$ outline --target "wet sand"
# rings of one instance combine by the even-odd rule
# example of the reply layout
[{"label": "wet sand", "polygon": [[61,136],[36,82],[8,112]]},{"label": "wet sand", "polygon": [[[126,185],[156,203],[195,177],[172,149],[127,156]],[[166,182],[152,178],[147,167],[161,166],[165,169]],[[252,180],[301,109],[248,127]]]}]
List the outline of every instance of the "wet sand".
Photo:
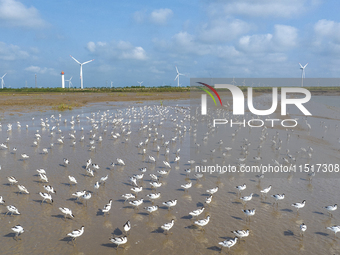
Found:
[{"label": "wet sand", "polygon": [[[318,173],[311,181],[305,172],[274,174],[266,174],[262,180],[257,178],[258,173],[204,173],[200,180],[195,175],[195,166],[208,165],[239,165],[239,158],[245,158],[245,165],[275,164],[273,160],[285,165],[283,158],[287,159],[289,153],[296,159],[291,163],[297,165],[325,163],[335,164],[340,162],[338,137],[339,132],[340,108],[327,106],[323,103],[313,101],[307,106],[314,115],[306,118],[312,129],[308,129],[305,119],[297,109],[289,109],[290,118],[298,118],[299,128],[283,128],[279,126],[262,128],[211,126],[211,118],[229,117],[230,110],[213,111],[213,106],[206,118],[199,115],[199,100],[187,100],[164,100],[162,107],[159,101],[102,102],[90,104],[67,111],[50,110],[11,115],[6,114],[1,121],[0,142],[9,147],[0,149],[0,194],[7,203],[0,205],[0,216],[2,223],[0,228],[1,254],[219,254],[221,241],[234,237],[231,231],[239,229],[250,229],[251,235],[230,249],[230,254],[336,254],[340,252],[339,242],[326,227],[339,223],[340,217],[338,209],[331,218],[322,206],[338,203],[339,178],[337,173]],[[136,198],[144,198],[144,202],[137,210],[122,199],[121,194],[130,193],[133,186],[129,181],[129,177],[138,173],[143,166],[148,169],[139,185],[144,189]],[[150,172],[159,176],[158,170],[166,170],[170,172],[161,178],[162,187],[156,189],[162,196],[153,203],[160,208],[150,217],[144,208],[153,204],[146,195],[152,192],[150,184]],[[53,194],[54,204],[43,203],[39,193],[44,191],[43,184],[39,180],[36,170],[41,168],[46,170],[50,185],[57,189],[57,194]],[[108,238],[124,235],[122,226],[129,219],[132,225],[127,244],[117,249]],[[207,209],[196,219],[203,219],[210,215],[210,221],[202,230],[194,225],[195,220],[187,213],[203,206]],[[243,205],[234,186],[244,184],[248,185],[241,195],[254,194],[252,200]],[[73,245],[66,233],[85,225],[85,232]],[[9,185],[6,176],[13,176],[29,190],[30,194],[19,194],[17,185]],[[89,158],[100,166],[93,177],[89,177],[84,166]],[[76,200],[72,194],[85,189],[93,195],[86,203],[83,199]],[[25,230],[18,241],[14,240],[14,234],[10,227],[20,223]],[[75,218],[65,220],[58,207],[67,207],[73,210]],[[175,218],[174,226],[167,236],[159,227]],[[6,215],[6,205],[15,205],[21,214],[12,216]],[[207,190],[217,186],[219,190],[213,196],[211,204],[206,204]],[[170,211],[161,203],[176,198],[179,203]],[[273,206],[274,199],[270,196],[277,193],[287,196],[277,206]],[[107,174],[109,179],[97,191],[94,187],[94,183]],[[248,221],[241,209],[256,209],[256,214]],[[112,210],[106,216],[100,210],[113,198]],[[297,212],[291,204],[306,199],[306,206]],[[268,98],[262,96],[258,108],[268,107]],[[309,227],[302,238],[299,226],[303,222]],[[76,176],[78,185],[69,185],[68,175]],[[269,185],[273,188],[265,198],[260,191]],[[192,188],[185,192],[181,185],[192,181]],[[125,166],[117,166],[117,157],[125,160]],[[22,152],[31,156],[26,161],[21,158]],[[247,112],[245,119],[259,118]],[[171,169],[164,166],[163,161],[170,161]],[[149,155],[155,157],[156,163],[149,162]],[[71,160],[69,165],[64,165],[63,158]],[[179,148],[180,161],[174,161]],[[188,176],[183,169],[193,169]],[[63,138],[63,145],[57,142],[57,138]],[[259,162],[255,160],[256,155],[263,158]],[[43,148],[48,148],[48,154],[43,154]],[[7,124],[12,124],[12,130],[8,131]],[[188,160],[195,160],[194,164],[189,164]],[[112,162],[116,163],[116,167],[111,167]],[[37,140],[37,132],[42,137]],[[230,152],[224,147],[232,147]],[[223,248],[223,253],[229,249]]]}]

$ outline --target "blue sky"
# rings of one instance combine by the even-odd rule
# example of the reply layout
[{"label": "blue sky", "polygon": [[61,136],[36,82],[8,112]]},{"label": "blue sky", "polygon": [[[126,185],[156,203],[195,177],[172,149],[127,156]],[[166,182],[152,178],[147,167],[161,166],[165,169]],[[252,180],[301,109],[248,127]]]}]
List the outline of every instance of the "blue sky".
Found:
[{"label": "blue sky", "polygon": [[340,3],[336,1],[308,0],[255,0],[177,1],[84,1],[8,0],[0,0],[0,76],[7,73],[4,79],[6,87],[24,87],[26,80],[28,87],[34,87],[36,73],[39,87],[58,87],[61,83],[60,71],[65,71],[65,79],[72,77],[72,85],[80,88],[79,66],[69,55],[73,56],[81,62],[96,59],[83,67],[84,87],[101,87],[112,84],[116,87],[125,86],[138,86],[137,81],[142,81],[145,86],[177,85],[175,65],[185,75],[180,77],[181,86],[189,86],[189,77],[240,77],[244,78],[271,77],[301,77],[301,71],[298,63],[304,64],[309,63],[306,69],[306,78],[321,77],[339,77],[340,67],[340,19],[338,13],[340,9]]}]

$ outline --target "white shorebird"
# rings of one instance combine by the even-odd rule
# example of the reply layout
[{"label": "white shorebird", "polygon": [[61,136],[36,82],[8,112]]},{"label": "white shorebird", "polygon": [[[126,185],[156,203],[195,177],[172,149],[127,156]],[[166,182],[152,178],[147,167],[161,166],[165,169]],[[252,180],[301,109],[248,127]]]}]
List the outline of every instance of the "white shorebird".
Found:
[{"label": "white shorebird", "polygon": [[45,190],[49,193],[56,193],[56,192],[52,186],[50,185],[45,185],[43,186]]},{"label": "white shorebird", "polygon": [[168,209],[169,211],[170,207],[172,207],[176,205],[177,203],[177,199],[173,200],[170,200],[166,202],[161,203],[169,208]]},{"label": "white shorebird", "polygon": [[105,184],[105,183],[107,180],[108,179],[108,175],[101,177],[99,182],[103,184]]},{"label": "white shorebird", "polygon": [[24,193],[29,194],[29,192],[25,186],[23,185],[18,185],[18,190],[19,188],[20,193]]},{"label": "white shorebird", "polygon": [[14,233],[15,231],[15,239],[17,239],[20,234],[24,233],[24,229],[21,225],[17,225],[11,228]]},{"label": "white shorebird", "polygon": [[227,247],[229,252],[230,248],[236,244],[238,240],[238,237],[233,238],[235,239],[226,240],[222,242],[219,242],[219,245],[223,246],[221,248],[221,252],[223,247]]},{"label": "white shorebird", "polygon": [[125,198],[125,202],[124,200],[125,203],[128,199],[134,199],[136,196],[130,193],[122,195],[123,198]]},{"label": "white shorebird", "polygon": [[246,188],[246,184],[242,184],[244,185],[239,185],[234,188],[238,189],[238,192],[241,193],[241,191],[245,190]]},{"label": "white shorebird", "polygon": [[142,186],[140,187],[134,187],[130,189],[137,194],[142,191],[143,187]]},{"label": "white shorebird", "polygon": [[109,213],[109,212],[111,209],[112,203],[112,199],[110,199],[108,204],[106,204],[102,210],[103,213],[106,214],[104,213]]},{"label": "white shorebird", "polygon": [[74,176],[69,175],[68,178],[68,179],[70,182],[70,184],[77,184],[77,182],[76,178],[72,177]]},{"label": "white shorebird", "polygon": [[174,223],[175,220],[173,218],[170,223],[166,223],[160,227],[165,231],[166,231],[166,235],[167,234],[169,230],[173,227]]},{"label": "white shorebird", "polygon": [[76,238],[81,236],[84,232],[84,226],[83,226],[79,229],[73,230],[72,232],[67,234],[67,236],[73,237],[72,238],[72,242],[74,242]]},{"label": "white shorebird", "polygon": [[205,191],[210,194],[214,194],[218,191],[219,187],[217,185],[216,187]]},{"label": "white shorebird", "polygon": [[245,209],[247,210],[242,210],[246,215],[248,219],[249,217],[249,222],[250,220],[250,216],[256,215],[255,214],[256,209]]},{"label": "white shorebird", "polygon": [[12,185],[18,183],[18,182],[15,177],[11,176],[7,177],[7,178],[11,186]]},{"label": "white shorebird", "polygon": [[89,200],[92,196],[90,192],[86,193],[86,191],[84,195],[82,195],[82,198],[86,200],[86,207],[87,205],[87,200]]},{"label": "white shorebird", "polygon": [[131,224],[129,219],[123,226],[123,230],[125,231],[126,234],[131,228]]},{"label": "white shorebird", "polygon": [[301,203],[299,202],[291,204],[292,207],[293,205],[296,209],[297,207],[297,211],[305,206],[306,202],[306,200],[303,200]]},{"label": "white shorebird", "polygon": [[40,174],[46,174],[46,171],[43,169],[37,169],[36,171]]},{"label": "white shorebird", "polygon": [[139,208],[137,207],[143,203],[143,198],[142,198],[138,200],[129,201],[129,204],[133,205],[135,208],[137,208],[135,207]]},{"label": "white shorebird", "polygon": [[117,162],[121,165],[125,166],[125,163],[122,159],[118,158],[117,157]]},{"label": "white shorebird", "polygon": [[340,232],[340,225],[335,225],[333,226],[325,228],[328,229],[334,232],[334,234],[335,236],[337,232]]},{"label": "white shorebird", "polygon": [[202,227],[208,224],[210,220],[210,215],[208,215],[206,219],[203,219],[195,221],[194,224],[199,226]]},{"label": "white shorebird", "polygon": [[189,182],[183,185],[180,186],[186,191],[190,188],[192,187],[192,182]]},{"label": "white shorebird", "polygon": [[5,203],[5,199],[4,201],[2,196],[0,196],[0,204],[4,204]]},{"label": "white shorebird", "polygon": [[285,198],[285,194],[283,193],[284,194],[280,194],[272,195],[272,197],[276,200],[274,204],[277,203],[278,206],[278,201],[281,200],[283,200]]},{"label": "white shorebird", "polygon": [[110,241],[118,246],[117,247],[118,249],[119,245],[125,244],[127,241],[127,236],[122,236],[124,237],[120,237],[110,238]]},{"label": "white shorebird", "polygon": [[150,214],[158,210],[159,206],[158,208],[158,205],[153,206],[145,207],[144,209],[148,211],[149,213]]},{"label": "white shorebird", "polygon": [[18,210],[15,206],[11,205],[7,206],[6,205],[8,212],[6,214],[6,216],[9,212],[11,215],[14,214],[20,215],[20,214]]},{"label": "white shorebird", "polygon": [[304,233],[307,229],[307,227],[303,222],[300,226],[301,233],[302,237]]},{"label": "white shorebird", "polygon": [[262,189],[264,190],[259,191],[261,192],[261,196],[262,194],[266,195],[271,189],[272,185],[267,186],[269,187]]},{"label": "white shorebird", "polygon": [[241,238],[249,236],[250,231],[249,230],[249,229],[245,230],[237,230],[231,231],[231,232],[241,239]]},{"label": "white shorebird", "polygon": [[66,158],[63,159],[65,166],[66,166],[70,164],[69,160]]},{"label": "white shorebird", "polygon": [[199,216],[205,209],[204,207],[197,209],[191,212],[189,212],[189,216],[190,215],[193,217]]},{"label": "white shorebird", "polygon": [[148,197],[152,200],[157,199],[160,197],[161,193],[159,192],[157,193],[152,193],[145,195]]},{"label": "white shorebird", "polygon": [[157,181],[153,181],[155,182],[150,182],[150,184],[152,187],[153,188],[157,188],[162,186],[162,183]]},{"label": "white shorebird", "polygon": [[74,218],[74,216],[71,209],[64,207],[59,207],[59,210],[66,215],[64,215],[65,219],[68,214],[71,218]]},{"label": "white shorebird", "polygon": [[251,200],[253,195],[253,193],[252,193],[248,196],[244,196],[240,198],[242,201],[246,203],[247,202]]},{"label": "white shorebird", "polygon": [[42,203],[46,200],[49,200],[52,204],[53,202],[53,200],[51,194],[47,193],[45,193],[39,192],[39,195],[44,199],[40,202]]},{"label": "white shorebird", "polygon": [[21,154],[21,156],[23,159],[24,160],[29,158],[29,157],[26,153],[22,153],[24,154]]},{"label": "white shorebird", "polygon": [[206,199],[205,203],[210,204],[212,200],[212,195],[209,195]]},{"label": "white shorebird", "polygon": [[86,191],[84,190],[82,191],[78,191],[72,194],[72,196],[78,197],[77,198],[78,200],[81,196],[85,195]]},{"label": "white shorebird", "polygon": [[48,180],[48,179],[46,175],[47,174],[39,173],[39,177],[41,182],[46,182],[47,184]]},{"label": "white shorebird", "polygon": [[337,204],[333,204],[335,205],[331,205],[323,207],[325,209],[329,212],[330,216],[332,216],[332,213],[330,212],[337,210]]}]

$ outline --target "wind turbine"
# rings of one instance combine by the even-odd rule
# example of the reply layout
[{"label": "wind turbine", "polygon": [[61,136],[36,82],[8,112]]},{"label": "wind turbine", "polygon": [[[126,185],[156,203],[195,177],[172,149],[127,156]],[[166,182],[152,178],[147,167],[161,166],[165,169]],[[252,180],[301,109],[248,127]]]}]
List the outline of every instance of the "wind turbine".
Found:
[{"label": "wind turbine", "polygon": [[1,86],[3,90],[4,84],[4,79],[3,79],[6,75],[8,73],[6,73],[0,78],[1,80]]},{"label": "wind turbine", "polygon": [[302,66],[299,62],[300,68],[302,70],[301,81],[301,87],[303,87],[303,80],[305,77],[305,69],[308,64],[308,63],[304,66]]},{"label": "wind turbine", "polygon": [[179,77],[180,75],[184,75],[185,77],[185,74],[179,73],[177,66],[175,66],[177,74],[176,78],[173,80],[176,80],[177,78],[178,84],[178,88],[180,84],[179,83]]},{"label": "wind turbine", "polygon": [[113,81],[111,81],[111,89],[113,85]]},{"label": "wind turbine", "polygon": [[73,58],[80,66],[80,75],[81,85],[81,89],[83,89],[83,81],[82,70],[82,66],[88,63],[93,61],[94,59],[81,63],[72,56],[70,54],[71,58]]},{"label": "wind turbine", "polygon": [[72,84],[71,79],[72,81],[73,76],[68,80],[64,80],[69,82],[69,86],[68,87],[70,88]]},{"label": "wind turbine", "polygon": [[141,88],[141,84],[143,83],[143,81],[141,82],[137,81],[137,84],[138,82]]}]

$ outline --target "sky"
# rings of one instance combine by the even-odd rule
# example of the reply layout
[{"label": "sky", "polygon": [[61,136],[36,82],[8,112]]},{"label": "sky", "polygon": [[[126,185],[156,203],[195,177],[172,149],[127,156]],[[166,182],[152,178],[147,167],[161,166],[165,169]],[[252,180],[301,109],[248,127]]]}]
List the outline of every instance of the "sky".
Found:
[{"label": "sky", "polygon": [[69,55],[82,62],[95,60],[83,66],[84,87],[104,87],[114,85],[112,87],[139,86],[138,80],[145,86],[177,86],[175,65],[184,76],[180,76],[180,86],[189,86],[191,78],[233,77],[238,78],[301,78],[300,62],[303,66],[308,63],[305,72],[306,78],[336,78],[340,76],[340,1],[331,0],[244,0],[130,1],[61,0],[57,1],[35,0],[0,0],[0,77],[4,74],[5,87],[17,88],[26,87],[35,87],[35,73],[38,87],[61,87],[61,71],[65,71],[65,80],[72,78],[72,87],[80,87],[79,66]]}]

